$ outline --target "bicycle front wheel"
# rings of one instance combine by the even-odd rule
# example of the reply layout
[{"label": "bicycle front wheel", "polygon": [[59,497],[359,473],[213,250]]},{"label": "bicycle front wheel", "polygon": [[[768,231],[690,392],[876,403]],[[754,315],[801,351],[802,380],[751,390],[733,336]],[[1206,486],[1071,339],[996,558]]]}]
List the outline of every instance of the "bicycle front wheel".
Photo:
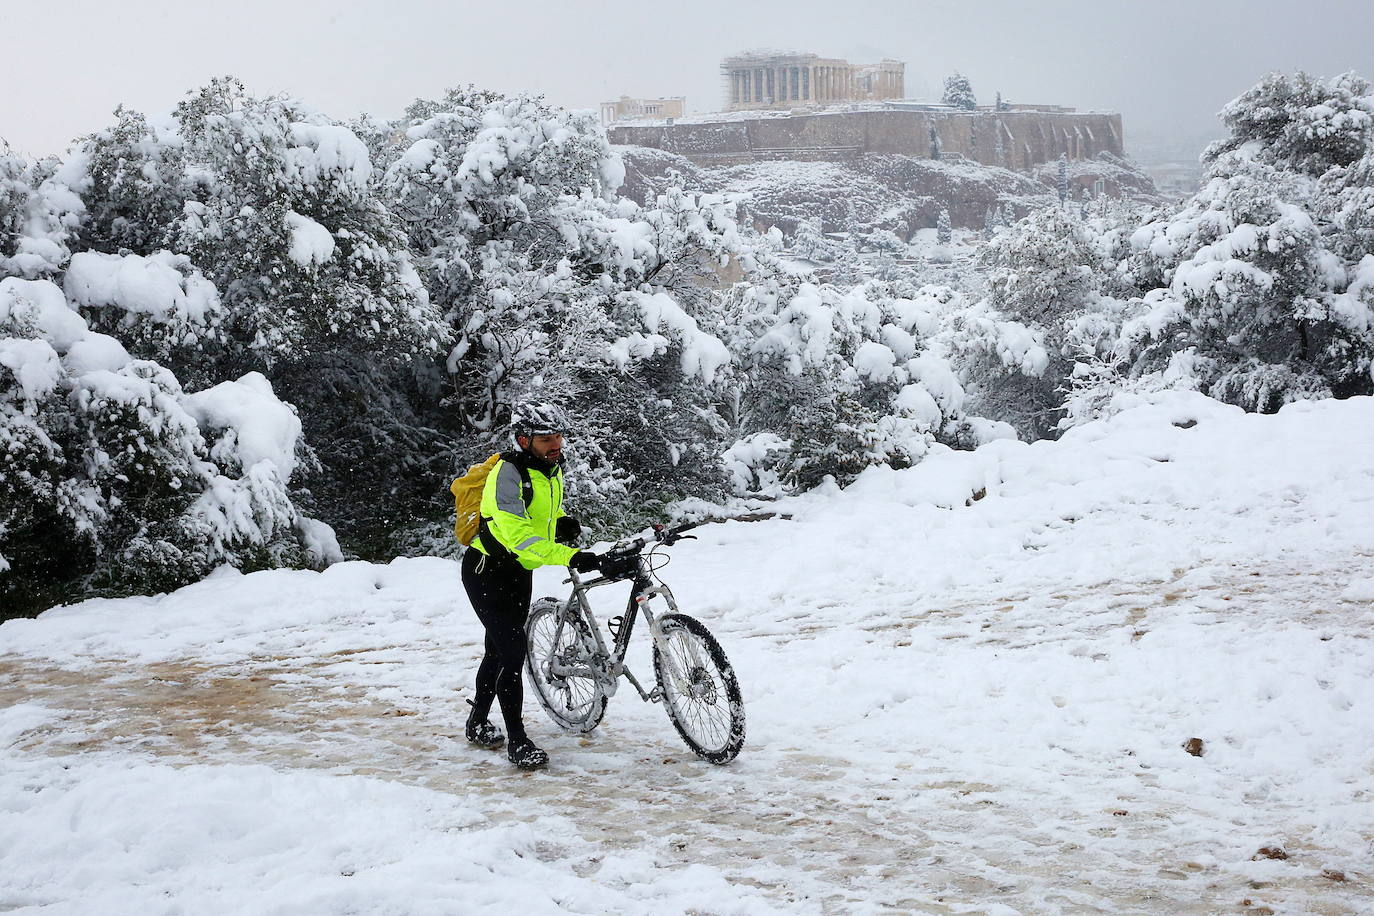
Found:
[{"label": "bicycle front wheel", "polygon": [[584,620],[572,613],[560,619],[561,604],[554,598],[544,598],[534,604],[527,622],[527,648],[526,667],[538,701],[555,724],[569,731],[587,733],[596,728],[605,713],[608,697],[591,665],[590,650],[593,640]]},{"label": "bicycle front wheel", "polygon": [[680,614],[666,614],[657,620],[667,647],[666,656],[655,641],[653,656],[655,672],[668,715],[683,740],[694,753],[713,764],[726,764],[738,755],[745,740],[745,717],[739,684],[733,669],[717,641],[705,626],[694,618]]}]

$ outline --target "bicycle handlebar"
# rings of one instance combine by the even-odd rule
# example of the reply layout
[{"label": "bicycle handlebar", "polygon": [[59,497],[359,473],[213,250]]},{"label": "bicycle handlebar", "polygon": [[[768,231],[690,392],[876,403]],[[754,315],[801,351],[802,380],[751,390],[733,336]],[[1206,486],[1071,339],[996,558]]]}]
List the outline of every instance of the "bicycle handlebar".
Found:
[{"label": "bicycle handlebar", "polygon": [[[669,546],[684,538],[684,533],[699,526],[704,522],[690,522],[671,528],[658,524],[653,526],[653,541]],[[642,551],[650,542],[643,536],[617,542],[607,549],[606,554],[611,555],[626,555]]]}]

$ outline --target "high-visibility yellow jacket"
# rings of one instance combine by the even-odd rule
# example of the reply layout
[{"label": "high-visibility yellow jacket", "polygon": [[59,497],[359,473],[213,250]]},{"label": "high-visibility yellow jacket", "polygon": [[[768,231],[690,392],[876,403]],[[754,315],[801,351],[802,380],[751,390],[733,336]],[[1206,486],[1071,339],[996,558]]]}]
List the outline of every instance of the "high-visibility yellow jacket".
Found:
[{"label": "high-visibility yellow jacket", "polygon": [[566,565],[578,550],[555,542],[555,524],[562,515],[563,483],[561,467],[555,465],[549,470],[522,452],[505,453],[486,478],[481,501],[481,527],[471,546],[488,555],[503,548],[512,553],[524,568],[531,569],[544,565]]}]

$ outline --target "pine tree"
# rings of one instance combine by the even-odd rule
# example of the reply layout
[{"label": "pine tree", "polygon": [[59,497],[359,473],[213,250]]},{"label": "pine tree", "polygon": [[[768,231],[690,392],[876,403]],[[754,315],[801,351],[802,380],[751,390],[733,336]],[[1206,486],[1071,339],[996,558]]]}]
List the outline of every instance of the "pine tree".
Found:
[{"label": "pine tree", "polygon": [[975,110],[977,106],[977,101],[968,78],[957,72],[944,79],[944,89],[942,97],[942,104],[964,110]]},{"label": "pine tree", "polygon": [[950,244],[952,240],[952,226],[948,210],[942,207],[937,218],[936,228],[937,232],[937,240],[939,244],[944,245]]},{"label": "pine tree", "polygon": [[798,222],[790,250],[794,256],[808,260],[824,262],[834,261],[838,253],[835,246],[824,235],[822,222],[820,216]]},{"label": "pine tree", "polygon": [[1348,166],[1366,154],[1374,132],[1374,99],[1369,82],[1350,71],[1325,82],[1300,70],[1290,78],[1281,73],[1271,73],[1224,108],[1220,115],[1231,136],[1209,146],[1202,159],[1209,164],[1245,148],[1247,155],[1316,178],[1335,166]]},{"label": "pine tree", "polygon": [[[1043,361],[1029,374],[1018,361],[1011,372],[996,372],[996,363],[984,361],[981,372],[989,378],[997,395],[977,409],[1013,422],[1020,431],[1036,438],[1052,435],[1059,417],[1063,385],[1072,370],[1072,353],[1065,353],[1069,327],[1078,317],[1094,308],[1098,298],[1098,272],[1101,264],[1084,224],[1057,207],[1046,207],[1000,233],[979,253],[979,264],[987,273],[987,304],[998,321],[1012,321],[1034,337],[1044,349]],[[972,346],[973,353],[983,348]]]}]

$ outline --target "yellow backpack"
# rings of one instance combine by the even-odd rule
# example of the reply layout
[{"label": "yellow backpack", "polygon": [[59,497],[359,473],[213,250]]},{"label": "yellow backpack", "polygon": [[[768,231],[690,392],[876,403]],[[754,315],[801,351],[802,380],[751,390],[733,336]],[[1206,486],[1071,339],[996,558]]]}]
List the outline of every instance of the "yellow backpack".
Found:
[{"label": "yellow backpack", "polygon": [[[481,521],[481,501],[486,481],[491,472],[503,455],[498,453],[491,456],[484,462],[470,467],[466,473],[452,482],[450,489],[455,498],[455,534],[461,545],[468,546],[478,537]],[[527,507],[532,500],[532,488],[526,468],[519,467],[522,483],[522,497]]]}]

